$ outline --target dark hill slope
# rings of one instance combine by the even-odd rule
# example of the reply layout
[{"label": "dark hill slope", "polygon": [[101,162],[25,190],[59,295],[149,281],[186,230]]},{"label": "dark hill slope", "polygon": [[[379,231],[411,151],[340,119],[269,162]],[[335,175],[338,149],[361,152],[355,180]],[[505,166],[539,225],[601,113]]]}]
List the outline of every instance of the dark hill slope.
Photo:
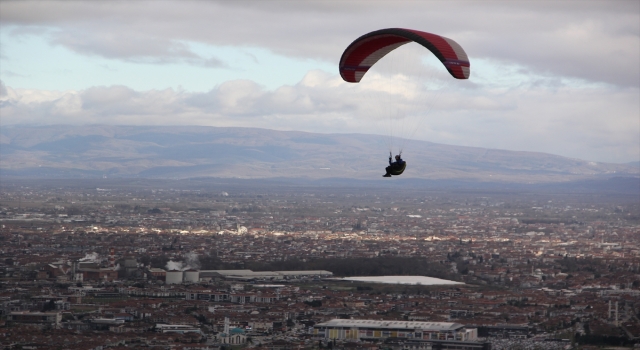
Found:
[{"label": "dark hill slope", "polygon": [[[1,128],[0,137],[1,175],[7,177],[69,178],[74,177],[128,177],[173,178],[211,177],[224,178],[296,178],[319,179],[336,178],[381,180],[387,156],[383,136],[352,134],[319,134],[246,128],[185,127],[117,126],[48,126],[36,127],[12,126]],[[638,177],[640,169],[631,165],[597,163],[536,152],[521,152],[445,145],[421,141],[406,141],[405,154],[408,166],[403,179],[452,180],[521,183],[549,183],[617,177]]]}]

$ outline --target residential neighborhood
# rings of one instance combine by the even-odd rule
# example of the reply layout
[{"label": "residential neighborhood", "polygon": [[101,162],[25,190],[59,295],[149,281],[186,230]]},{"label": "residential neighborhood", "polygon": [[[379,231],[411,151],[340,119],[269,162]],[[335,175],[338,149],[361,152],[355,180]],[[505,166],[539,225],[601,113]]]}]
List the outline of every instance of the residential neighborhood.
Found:
[{"label": "residential neighborhood", "polygon": [[[202,190],[154,188],[139,191],[114,187],[27,188],[18,185],[3,188],[0,212],[0,240],[0,343],[6,349],[119,349],[141,347],[164,349],[221,349],[225,348],[304,349],[323,348],[414,349],[589,349],[605,343],[632,347],[640,342],[640,228],[638,203],[619,198],[587,200],[583,197],[513,196],[502,193],[387,193],[314,190],[274,193],[253,189]],[[405,283],[376,283],[342,279],[355,276],[426,276],[453,284]]]}]

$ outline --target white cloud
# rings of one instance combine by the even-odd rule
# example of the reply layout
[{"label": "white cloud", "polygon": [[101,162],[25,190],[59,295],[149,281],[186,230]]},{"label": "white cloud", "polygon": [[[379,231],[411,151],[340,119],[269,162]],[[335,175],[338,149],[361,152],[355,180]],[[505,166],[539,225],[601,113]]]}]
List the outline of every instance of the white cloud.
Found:
[{"label": "white cloud", "polygon": [[[372,84],[369,89],[381,86],[381,90],[365,92],[358,84],[343,83],[338,76],[316,71],[310,73],[298,84],[270,90],[246,80],[230,81],[206,93],[190,93],[169,89],[138,92],[122,86],[96,87],[81,91],[58,92],[12,89],[8,86],[0,111],[3,125],[29,123],[46,124],[180,125],[237,126],[316,132],[364,133],[388,134],[391,124],[394,135],[450,144],[516,150],[539,151],[595,161],[621,162],[640,158],[638,147],[640,122],[637,117],[639,90],[634,88],[621,89],[560,87],[553,91],[538,87],[510,90],[467,90],[447,89],[442,92],[427,92],[438,97],[431,106],[422,104],[423,95],[419,93],[403,95],[394,90],[393,79],[372,75],[371,79],[385,81],[389,84]],[[600,98],[605,93],[608,99]]]}]

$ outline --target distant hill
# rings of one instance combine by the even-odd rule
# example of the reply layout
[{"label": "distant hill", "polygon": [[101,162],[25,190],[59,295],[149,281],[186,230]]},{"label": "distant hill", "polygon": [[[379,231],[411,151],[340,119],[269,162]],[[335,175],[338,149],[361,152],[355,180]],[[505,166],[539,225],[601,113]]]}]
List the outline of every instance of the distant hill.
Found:
[{"label": "distant hill", "polygon": [[[320,134],[247,128],[124,126],[58,126],[11,126],[0,129],[0,176],[7,178],[143,178],[176,179],[204,177],[250,179],[291,178],[315,180],[335,178],[360,180],[395,181],[382,178],[387,156],[383,136],[352,134]],[[409,165],[402,179],[429,180],[452,180],[493,183],[554,183],[640,176],[640,168],[632,164],[618,164],[598,163],[535,152],[523,152],[445,145],[428,142],[407,140],[404,157]]]}]

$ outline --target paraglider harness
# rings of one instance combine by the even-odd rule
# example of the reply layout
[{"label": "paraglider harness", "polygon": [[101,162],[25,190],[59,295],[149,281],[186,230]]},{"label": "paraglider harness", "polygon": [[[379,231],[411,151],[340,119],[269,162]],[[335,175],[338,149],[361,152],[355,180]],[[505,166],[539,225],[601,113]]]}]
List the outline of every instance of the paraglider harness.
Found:
[{"label": "paraglider harness", "polygon": [[385,177],[389,177],[391,175],[397,176],[402,174],[406,168],[406,161],[402,160],[401,155],[401,151],[398,155],[398,159],[396,162],[392,162],[392,154],[390,151],[389,162],[389,166],[385,168],[386,172]]}]

